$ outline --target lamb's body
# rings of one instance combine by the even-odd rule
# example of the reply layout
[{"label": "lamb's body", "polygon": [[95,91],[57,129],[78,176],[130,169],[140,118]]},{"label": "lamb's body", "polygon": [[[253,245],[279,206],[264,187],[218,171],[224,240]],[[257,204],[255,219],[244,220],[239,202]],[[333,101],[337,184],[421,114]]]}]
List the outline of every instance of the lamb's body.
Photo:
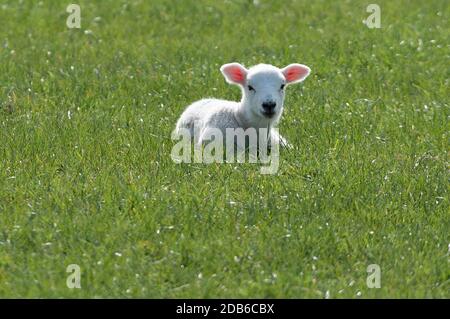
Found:
[{"label": "lamb's body", "polygon": [[233,63],[222,66],[221,70],[228,82],[239,85],[242,90],[242,100],[238,102],[216,99],[203,99],[195,102],[186,108],[177,123],[175,133],[179,134],[181,129],[188,129],[195,143],[204,143],[203,136],[210,136],[208,129],[220,130],[225,137],[227,129],[241,129],[246,130],[253,127],[259,135],[259,129],[270,129],[269,146],[275,143],[287,146],[287,142],[274,129],[283,113],[284,95],[284,89],[285,85],[302,81],[309,73],[309,68],[299,64],[293,64],[281,70],[271,65],[261,64],[247,70],[239,64]]},{"label": "lamb's body", "polygon": [[238,128],[240,125],[236,118],[235,113],[240,103],[217,99],[202,99],[191,104],[183,113],[177,123],[176,128],[177,132],[184,127],[190,130],[190,134],[194,137],[194,124],[200,125],[199,132],[201,132],[209,127],[219,128],[224,135],[226,128]]},{"label": "lamb's body", "polygon": [[[179,119],[176,126],[177,135],[181,129],[188,129],[195,142],[196,143],[204,143],[203,136],[208,135],[208,128],[219,129],[225,137],[226,135],[226,129],[236,129],[241,128],[246,131],[249,128],[255,128],[258,135],[258,128],[270,129],[270,138],[269,143],[281,143],[281,145],[287,146],[287,142],[276,132],[273,129],[275,122],[262,119],[261,120],[249,119],[245,116],[245,112],[243,112],[241,103],[218,99],[202,99],[188,106]],[[197,133],[194,129],[194,125],[197,125]]]}]

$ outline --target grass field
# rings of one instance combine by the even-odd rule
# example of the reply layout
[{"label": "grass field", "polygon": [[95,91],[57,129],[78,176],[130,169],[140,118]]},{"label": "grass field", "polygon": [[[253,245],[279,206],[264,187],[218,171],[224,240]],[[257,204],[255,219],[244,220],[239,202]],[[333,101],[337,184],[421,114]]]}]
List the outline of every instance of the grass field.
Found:
[{"label": "grass field", "polygon": [[[0,297],[175,297],[398,298],[403,297],[450,298],[449,128],[449,65],[450,9],[448,1],[375,1],[381,7],[381,29],[370,29],[361,22],[369,16],[365,7],[374,1],[137,1],[77,1],[81,7],[81,30],[66,27],[68,1],[10,1],[0,1]],[[287,88],[286,110],[278,128],[295,148],[281,151],[278,175],[260,175],[259,164],[175,164],[169,156],[174,142],[169,138],[178,117],[189,103],[206,96],[239,100],[240,89],[227,85],[218,67],[234,60],[249,66],[264,62],[282,67],[295,61],[310,66],[313,74],[301,84]],[[381,267],[381,288],[369,289],[366,284],[367,266],[374,263]],[[81,289],[68,289],[66,266],[77,263],[81,269]]]}]

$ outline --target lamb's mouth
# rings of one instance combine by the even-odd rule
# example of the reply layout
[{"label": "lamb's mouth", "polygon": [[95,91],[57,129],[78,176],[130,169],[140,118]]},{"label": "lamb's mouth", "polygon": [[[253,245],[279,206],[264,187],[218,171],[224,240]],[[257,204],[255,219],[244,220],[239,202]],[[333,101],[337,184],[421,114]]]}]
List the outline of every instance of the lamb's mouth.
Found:
[{"label": "lamb's mouth", "polygon": [[265,110],[261,111],[262,115],[267,118],[272,118],[276,113],[277,112],[271,111],[263,111]]}]

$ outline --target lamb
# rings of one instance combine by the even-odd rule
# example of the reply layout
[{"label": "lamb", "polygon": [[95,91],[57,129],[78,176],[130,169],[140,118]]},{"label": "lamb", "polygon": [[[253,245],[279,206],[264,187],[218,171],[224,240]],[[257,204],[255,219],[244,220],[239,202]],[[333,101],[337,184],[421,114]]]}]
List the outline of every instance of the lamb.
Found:
[{"label": "lamb", "polygon": [[[268,64],[259,64],[248,69],[238,63],[224,64],[220,69],[227,82],[239,86],[242,92],[242,100],[238,102],[210,98],[197,101],[186,108],[176,124],[175,135],[183,129],[189,131],[196,144],[202,144],[211,135],[209,131],[219,129],[224,135],[227,128],[246,130],[253,127],[257,131],[263,128],[269,131],[269,149],[273,142],[283,146],[290,146],[287,142],[274,128],[279,121],[283,111],[286,85],[301,82],[310,74],[310,68],[301,64],[291,64],[282,69]],[[237,145],[238,149],[243,149],[246,145]],[[199,128],[193,129],[196,124]]]}]

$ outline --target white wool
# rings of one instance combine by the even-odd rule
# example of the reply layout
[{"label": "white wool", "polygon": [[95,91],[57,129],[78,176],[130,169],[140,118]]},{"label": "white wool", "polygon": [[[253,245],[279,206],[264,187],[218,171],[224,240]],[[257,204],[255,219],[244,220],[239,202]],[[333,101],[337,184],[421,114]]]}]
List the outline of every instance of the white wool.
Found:
[{"label": "white wool", "polygon": [[[208,136],[208,129],[220,129],[224,135],[227,128],[237,129],[241,128],[245,130],[249,128],[271,128],[270,143],[281,143],[281,145],[288,145],[284,138],[277,134],[273,129],[278,123],[283,111],[286,85],[303,81],[310,74],[310,68],[300,64],[292,64],[282,69],[266,64],[260,64],[248,69],[237,63],[230,63],[222,66],[221,71],[228,83],[239,85],[242,91],[242,100],[238,102],[216,99],[203,99],[195,102],[186,108],[177,122],[175,133],[183,129],[189,129],[192,136],[197,143],[203,143],[203,136]],[[194,123],[201,126],[197,132],[198,136],[194,136]]]}]

